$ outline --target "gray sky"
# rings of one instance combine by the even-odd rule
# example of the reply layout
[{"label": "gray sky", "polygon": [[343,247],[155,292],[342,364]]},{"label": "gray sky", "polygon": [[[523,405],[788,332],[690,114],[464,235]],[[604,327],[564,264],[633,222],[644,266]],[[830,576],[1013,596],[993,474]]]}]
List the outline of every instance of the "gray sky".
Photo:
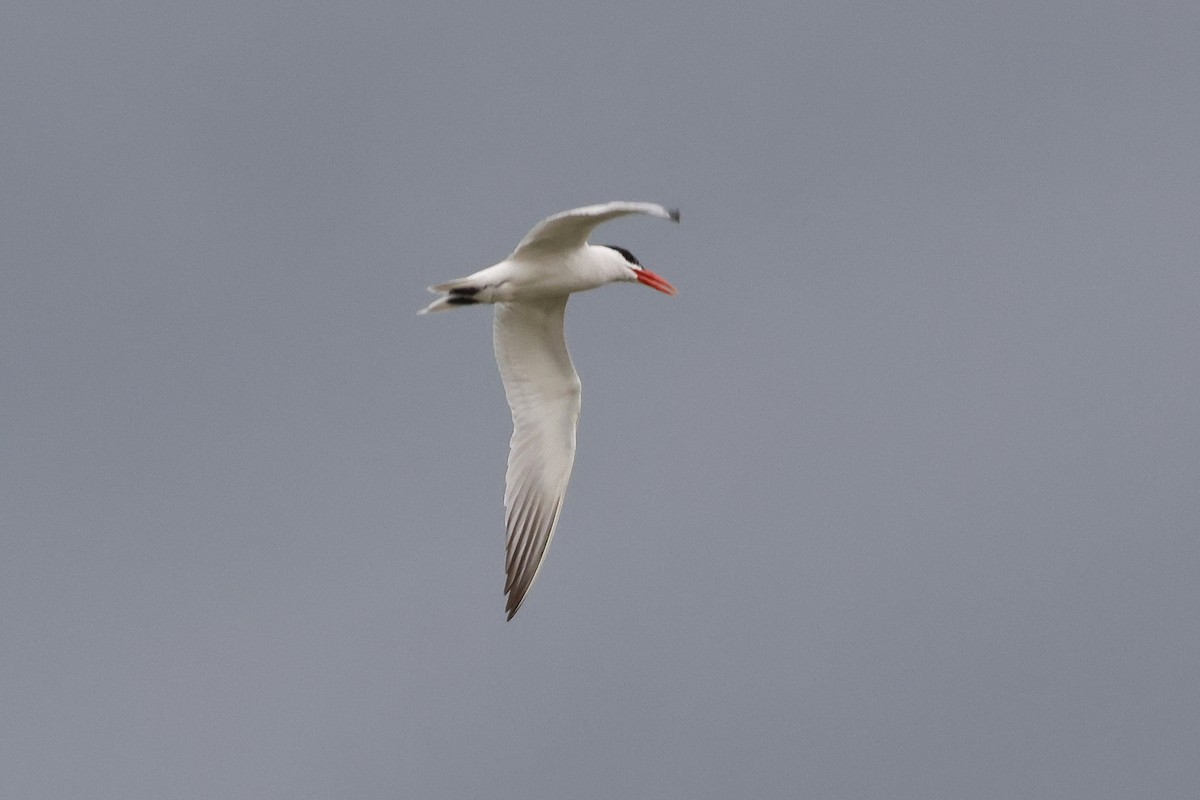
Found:
[{"label": "gray sky", "polygon": [[[1200,783],[1200,90],[1200,8],[1194,2],[606,4],[383,3],[17,3],[0,11],[0,437],[0,797],[33,798],[1193,798]],[[625,245],[681,289],[678,299],[624,285],[573,299],[567,325],[585,396],[574,481],[547,565],[515,621],[503,622],[502,487],[510,420],[491,352],[488,309],[417,318],[427,286],[501,259],[536,220],[560,209],[614,198],[680,205],[683,225],[633,218],[606,225],[595,240]]]}]

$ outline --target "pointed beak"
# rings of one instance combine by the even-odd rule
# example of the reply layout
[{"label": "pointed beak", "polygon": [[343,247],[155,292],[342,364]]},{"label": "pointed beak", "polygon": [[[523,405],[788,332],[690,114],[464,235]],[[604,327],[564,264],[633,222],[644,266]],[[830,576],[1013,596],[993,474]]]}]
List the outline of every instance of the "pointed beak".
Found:
[{"label": "pointed beak", "polygon": [[650,270],[644,268],[636,270],[636,278],[638,282],[671,296],[677,295],[677,289],[665,279]]}]

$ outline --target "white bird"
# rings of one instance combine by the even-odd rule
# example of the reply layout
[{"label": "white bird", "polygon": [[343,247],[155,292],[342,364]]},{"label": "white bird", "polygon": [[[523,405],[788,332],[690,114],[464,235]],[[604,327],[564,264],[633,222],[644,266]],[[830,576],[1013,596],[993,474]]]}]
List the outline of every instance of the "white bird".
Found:
[{"label": "white bird", "polygon": [[570,359],[564,335],[564,313],[569,294],[616,282],[638,282],[672,296],[678,292],[667,280],[645,268],[624,247],[591,245],[586,240],[593,229],[608,220],[631,214],[644,214],[680,222],[680,212],[652,203],[619,201],[567,210],[540,221],[503,261],[463,278],[429,288],[440,296],[419,314],[482,303],[496,304],[493,328],[494,350],[513,420],[505,490],[507,619],[513,618],[540,570],[558,521],[574,458],[582,386]]}]

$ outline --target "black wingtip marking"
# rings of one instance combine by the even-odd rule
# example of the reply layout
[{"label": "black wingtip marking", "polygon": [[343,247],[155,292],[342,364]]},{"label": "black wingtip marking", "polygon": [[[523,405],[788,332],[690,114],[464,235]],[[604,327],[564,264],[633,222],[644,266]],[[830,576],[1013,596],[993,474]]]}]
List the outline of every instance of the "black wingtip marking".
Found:
[{"label": "black wingtip marking", "polygon": [[681,214],[679,208],[669,209],[668,214],[671,221],[678,223],[681,221]]},{"label": "black wingtip marking", "polygon": [[479,301],[473,297],[459,294],[453,294],[446,298],[446,302],[452,305],[466,305],[477,304]]},{"label": "black wingtip marking", "polygon": [[481,287],[473,286],[466,287],[451,288],[448,293],[453,296],[473,296],[480,291]]}]

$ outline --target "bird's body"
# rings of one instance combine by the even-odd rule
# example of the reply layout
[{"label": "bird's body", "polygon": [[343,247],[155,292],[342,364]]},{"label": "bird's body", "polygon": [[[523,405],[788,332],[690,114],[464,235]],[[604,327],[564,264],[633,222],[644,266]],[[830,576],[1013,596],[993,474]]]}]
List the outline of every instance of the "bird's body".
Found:
[{"label": "bird's body", "polygon": [[429,288],[441,296],[420,312],[424,313],[483,303],[496,304],[493,332],[495,353],[514,423],[506,481],[506,609],[511,620],[539,572],[554,533],[574,460],[576,428],[580,409],[580,382],[571,362],[564,337],[563,320],[568,295],[615,282],[636,281],[673,296],[676,290],[666,280],[642,267],[630,252],[620,247],[589,245],[586,237],[602,222],[624,215],[642,213],[678,222],[680,213],[652,203],[614,202],[570,210],[548,217],[532,229],[505,260],[466,277]]}]

